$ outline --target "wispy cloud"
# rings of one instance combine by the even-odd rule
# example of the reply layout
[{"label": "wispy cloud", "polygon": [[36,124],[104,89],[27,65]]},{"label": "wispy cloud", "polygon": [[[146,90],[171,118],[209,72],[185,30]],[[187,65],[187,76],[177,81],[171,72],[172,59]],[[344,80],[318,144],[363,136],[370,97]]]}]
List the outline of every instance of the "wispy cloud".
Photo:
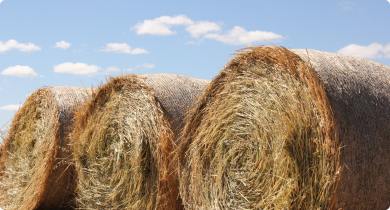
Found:
[{"label": "wispy cloud", "polygon": [[121,70],[121,69],[115,66],[110,66],[112,67],[109,67],[104,71],[109,72],[120,72]]},{"label": "wispy cloud", "polygon": [[390,58],[390,43],[385,46],[384,47],[382,51],[383,51],[384,55],[386,58]]},{"label": "wispy cloud", "polygon": [[128,73],[136,69],[134,68],[119,68],[115,66],[111,66],[107,68],[103,71],[103,74],[107,75],[115,73]]},{"label": "wispy cloud", "polygon": [[18,50],[23,52],[36,51],[40,50],[42,49],[38,46],[31,43],[25,44],[20,43],[17,41],[13,39],[9,40],[10,41],[4,42],[0,41],[0,53],[6,52],[13,49],[18,49]]},{"label": "wispy cloud", "polygon": [[336,5],[342,8],[343,8],[344,11],[348,11],[355,10],[356,4],[355,2],[343,1],[340,2]]},{"label": "wispy cloud", "polygon": [[21,106],[22,105],[4,105],[6,106],[2,106],[1,105],[0,110],[15,111],[18,111]]},{"label": "wispy cloud", "polygon": [[110,43],[106,44],[106,48],[99,50],[99,51],[108,52],[112,52],[130,54],[143,54],[150,53],[146,50],[141,48],[138,48],[132,49],[128,44],[124,43]]},{"label": "wispy cloud", "polygon": [[386,0],[389,2],[390,4],[390,0]]},{"label": "wispy cloud", "polygon": [[144,66],[142,67],[149,69],[153,68],[156,66],[153,64],[145,63],[141,65]]},{"label": "wispy cloud", "polygon": [[243,28],[238,26],[235,26],[234,28],[229,31],[225,34],[214,34],[216,33],[208,34],[204,35],[205,38],[213,39],[222,42],[226,44],[235,45],[250,45],[254,43],[268,41],[277,41],[283,39],[283,36],[272,32],[261,31],[255,30],[257,31],[247,31]]},{"label": "wispy cloud", "polygon": [[66,73],[78,75],[89,75],[97,73],[101,68],[99,66],[95,65],[90,65],[83,63],[75,63],[67,62],[58,65],[54,65],[53,70],[54,72],[59,73]]},{"label": "wispy cloud", "polygon": [[5,69],[0,73],[3,75],[8,75],[22,77],[35,77],[39,75],[30,67],[28,66],[15,65],[17,66],[12,66]]},{"label": "wispy cloud", "polygon": [[221,26],[218,24],[214,22],[204,21],[197,21],[196,23],[189,26],[186,29],[191,35],[192,36],[197,38],[202,35],[208,33],[208,32],[221,31]]},{"label": "wispy cloud", "polygon": [[130,69],[132,70],[136,70],[141,68],[142,70],[142,68],[147,69],[151,69],[155,67],[155,64],[149,63],[145,63],[143,64],[139,64],[135,67]]},{"label": "wispy cloud", "polygon": [[368,59],[378,59],[383,57],[390,58],[390,43],[385,46],[381,44],[375,43],[371,43],[371,44],[367,46],[363,46],[355,44],[351,44],[339,50],[338,49],[338,53]]},{"label": "wispy cloud", "polygon": [[158,18],[156,18],[152,20],[145,20],[141,23],[137,23],[132,29],[135,29],[137,34],[141,34],[162,35],[171,35],[176,34],[176,31],[174,31],[170,30],[171,26],[176,25],[190,25],[194,23],[191,19],[184,15],[179,15],[177,16],[172,16],[174,17],[166,16],[162,16]]},{"label": "wispy cloud", "polygon": [[1,2],[4,0],[0,0],[0,5],[1,3]]},{"label": "wispy cloud", "polygon": [[188,41],[187,43],[186,41],[186,44],[199,45],[200,45],[200,41],[196,42],[192,41]]},{"label": "wispy cloud", "polygon": [[56,42],[56,43],[54,47],[54,48],[58,48],[65,49],[69,48],[71,44],[67,42],[66,42],[63,40],[59,42]]},{"label": "wispy cloud", "polygon": [[117,72],[120,72],[125,73],[133,71],[139,69],[150,69],[155,67],[155,64],[149,63],[143,63],[145,64],[140,64],[133,68],[119,68],[115,66],[111,66],[105,69],[103,74],[109,74]]}]

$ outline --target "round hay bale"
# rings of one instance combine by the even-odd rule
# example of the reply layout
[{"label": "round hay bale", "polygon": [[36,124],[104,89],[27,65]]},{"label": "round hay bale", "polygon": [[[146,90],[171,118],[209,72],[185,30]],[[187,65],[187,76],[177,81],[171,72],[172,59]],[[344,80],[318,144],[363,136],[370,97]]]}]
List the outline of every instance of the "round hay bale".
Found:
[{"label": "round hay bale", "polygon": [[69,145],[70,141],[69,137],[73,116],[72,112],[76,106],[85,101],[91,92],[91,88],[83,88],[63,86],[56,87],[47,87],[39,89],[33,93],[31,95],[15,115],[7,135],[4,140],[4,151],[1,157],[1,162],[4,169],[1,178],[1,206],[5,209],[65,209],[71,207],[75,184],[74,180],[72,167],[69,163],[71,153]]},{"label": "round hay bale", "polygon": [[352,57],[312,50],[291,50],[281,47],[263,47],[246,48],[240,51],[212,81],[190,114],[182,134],[181,143],[176,151],[179,164],[180,194],[186,209],[386,209],[390,204],[390,196],[388,185],[390,178],[389,166],[390,114],[389,102],[390,96],[390,67],[381,64]]},{"label": "round hay bale", "polygon": [[183,127],[182,122],[187,110],[206,87],[208,81],[200,79],[194,79],[186,76],[166,74],[157,74],[153,75],[122,75],[108,80],[106,84],[102,85],[85,105],[75,113],[74,148],[75,161],[78,174],[78,192],[77,200],[80,208],[93,209],[182,209],[178,193],[178,178],[176,170],[177,164],[172,164],[170,155],[176,146],[176,137]]}]

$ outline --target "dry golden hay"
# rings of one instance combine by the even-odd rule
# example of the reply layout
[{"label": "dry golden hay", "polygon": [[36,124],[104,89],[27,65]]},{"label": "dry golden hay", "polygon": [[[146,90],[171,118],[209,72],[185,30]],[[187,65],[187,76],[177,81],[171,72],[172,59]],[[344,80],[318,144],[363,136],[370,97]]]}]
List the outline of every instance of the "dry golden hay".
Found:
[{"label": "dry golden hay", "polygon": [[311,50],[291,50],[281,47],[267,47],[263,46],[246,48],[237,52],[235,57],[226,66],[212,81],[190,114],[182,134],[176,157],[179,162],[180,194],[186,209],[387,209],[390,204],[389,183],[390,147],[390,67],[370,61],[342,55]]},{"label": "dry golden hay", "polygon": [[0,162],[2,170],[0,192],[1,196],[0,200],[2,209],[29,209],[64,209],[71,208],[74,202],[71,200],[74,196],[75,184],[73,175],[74,171],[69,163],[70,157],[69,137],[73,116],[74,108],[85,101],[90,93],[92,89],[63,86],[57,87],[47,87],[41,88],[34,92],[26,101],[14,117],[9,131],[4,140],[4,144]]},{"label": "dry golden hay", "polygon": [[95,92],[90,100],[75,113],[75,129],[72,135],[74,140],[74,154],[78,180],[77,201],[80,208],[87,209],[181,209],[182,205],[178,195],[178,179],[176,171],[177,164],[172,164],[170,154],[175,148],[177,134],[182,130],[182,122],[187,110],[206,87],[208,81],[200,79],[194,79],[186,76],[167,74],[156,74],[154,75],[123,75],[110,79]]}]

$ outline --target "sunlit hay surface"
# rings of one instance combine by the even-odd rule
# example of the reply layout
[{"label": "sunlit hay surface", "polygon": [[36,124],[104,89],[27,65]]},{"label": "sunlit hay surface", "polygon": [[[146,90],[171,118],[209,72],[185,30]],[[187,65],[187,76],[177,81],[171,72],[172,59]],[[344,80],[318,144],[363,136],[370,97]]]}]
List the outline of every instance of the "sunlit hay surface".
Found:
[{"label": "sunlit hay surface", "polygon": [[[6,149],[5,140],[9,134],[9,128],[1,128],[4,130],[0,130],[0,177],[2,177],[5,169],[4,162],[6,159],[7,154]],[[1,204],[2,197],[1,192],[0,195],[0,202]],[[1,182],[0,184],[1,186]]]},{"label": "sunlit hay surface", "polygon": [[15,116],[10,129],[9,136],[4,140],[5,148],[8,148],[8,153],[2,154],[7,156],[4,162],[5,170],[1,182],[1,191],[3,195],[2,208],[7,209],[35,209],[41,204],[43,196],[50,184],[46,182],[50,176],[55,163],[55,153],[56,151],[54,138],[56,138],[59,124],[59,109],[51,92],[41,89],[31,95]]},{"label": "sunlit hay surface", "polygon": [[[9,134],[9,127],[5,128],[3,127],[1,131],[0,129],[0,190],[1,190],[1,185],[2,185],[1,181],[4,174],[5,168],[5,162],[7,157],[6,142],[7,144],[6,139],[8,138]],[[0,191],[0,207],[2,206],[2,202],[4,195],[1,191]]]},{"label": "sunlit hay surface", "polygon": [[174,137],[165,119],[164,112],[155,98],[153,90],[140,81],[136,75],[123,75],[118,77],[109,79],[106,84],[100,87],[90,101],[75,113],[74,148],[75,161],[78,174],[78,201],[80,209],[174,209],[177,204],[177,195],[172,197],[168,194],[172,190],[170,180],[169,167],[158,160],[168,157],[164,151],[172,150]]},{"label": "sunlit hay surface", "polygon": [[230,61],[222,72],[214,79],[193,111],[184,130],[178,156],[180,160],[180,192],[186,209],[327,209],[334,207],[336,190],[339,179],[339,151],[336,146],[337,142],[329,140],[334,138],[334,127],[324,89],[316,78],[313,70],[287,49],[274,47],[256,47],[237,52],[237,56]]}]

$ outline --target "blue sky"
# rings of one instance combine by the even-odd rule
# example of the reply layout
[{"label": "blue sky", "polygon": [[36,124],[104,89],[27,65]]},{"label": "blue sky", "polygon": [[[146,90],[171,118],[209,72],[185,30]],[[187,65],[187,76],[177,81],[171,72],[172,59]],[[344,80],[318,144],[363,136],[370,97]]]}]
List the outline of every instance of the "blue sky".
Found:
[{"label": "blue sky", "polygon": [[25,0],[0,0],[0,127],[6,124],[13,116],[19,105],[23,103],[29,94],[43,86],[58,86],[62,85],[90,87],[104,81],[106,76],[124,73],[169,73],[186,75],[197,78],[212,79],[223,67],[234,51],[249,46],[273,44],[290,48],[304,48],[332,52],[337,52],[373,60],[390,66],[390,0],[354,1],[306,1],[302,0],[290,1],[284,0],[262,1],[246,0],[180,1],[80,0],[55,1]]}]

